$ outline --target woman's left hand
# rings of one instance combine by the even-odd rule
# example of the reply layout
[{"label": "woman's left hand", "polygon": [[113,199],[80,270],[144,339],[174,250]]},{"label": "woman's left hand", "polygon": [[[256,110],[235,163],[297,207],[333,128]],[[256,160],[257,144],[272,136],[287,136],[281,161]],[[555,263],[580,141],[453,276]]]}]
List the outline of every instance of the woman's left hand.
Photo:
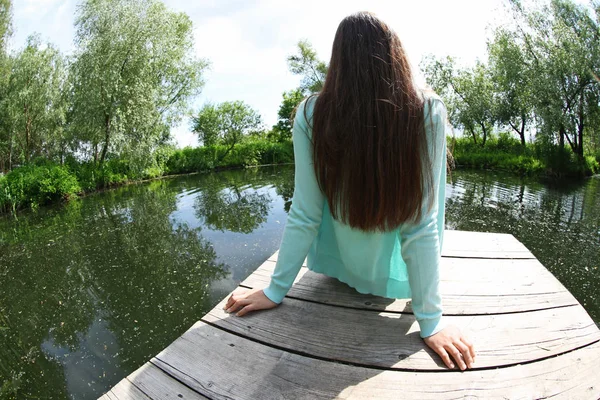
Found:
[{"label": "woman's left hand", "polygon": [[229,298],[224,308],[227,313],[232,313],[238,311],[236,315],[238,316],[242,316],[251,311],[256,311],[258,310],[275,308],[278,304],[270,300],[264,293],[262,289],[248,289],[240,288],[235,290]]}]

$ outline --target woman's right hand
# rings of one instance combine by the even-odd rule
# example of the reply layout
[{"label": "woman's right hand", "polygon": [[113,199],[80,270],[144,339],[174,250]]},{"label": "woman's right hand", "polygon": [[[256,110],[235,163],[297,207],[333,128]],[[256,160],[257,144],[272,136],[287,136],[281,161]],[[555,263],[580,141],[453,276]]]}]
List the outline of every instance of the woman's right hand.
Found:
[{"label": "woman's right hand", "polygon": [[466,336],[462,334],[459,328],[454,325],[449,325],[435,334],[424,338],[425,343],[440,356],[448,368],[455,368],[450,356],[454,357],[455,363],[459,366],[461,370],[470,369],[475,360],[475,352],[473,344]]},{"label": "woman's right hand", "polygon": [[232,293],[223,309],[228,313],[233,313],[237,312],[235,315],[240,317],[250,312],[259,310],[275,308],[279,304],[272,301],[265,295],[263,290],[256,288],[252,289],[238,288]]}]

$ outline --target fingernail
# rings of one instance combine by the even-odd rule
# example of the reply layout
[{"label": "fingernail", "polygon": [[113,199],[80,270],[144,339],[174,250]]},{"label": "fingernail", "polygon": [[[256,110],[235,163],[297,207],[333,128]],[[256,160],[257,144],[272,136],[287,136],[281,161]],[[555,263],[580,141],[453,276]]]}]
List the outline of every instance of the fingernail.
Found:
[{"label": "fingernail", "polygon": [[454,364],[451,363],[450,366],[450,368],[454,368],[455,367]]}]

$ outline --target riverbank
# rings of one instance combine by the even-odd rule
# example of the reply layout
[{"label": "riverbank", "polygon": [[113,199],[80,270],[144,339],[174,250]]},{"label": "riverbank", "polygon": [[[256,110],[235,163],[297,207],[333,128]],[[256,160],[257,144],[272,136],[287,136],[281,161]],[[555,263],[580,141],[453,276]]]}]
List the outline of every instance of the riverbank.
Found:
[{"label": "riverbank", "polygon": [[102,165],[97,165],[92,162],[80,162],[70,159],[61,165],[44,159],[34,160],[31,164],[17,168],[0,177],[0,213],[13,213],[26,208],[35,209],[43,205],[64,201],[83,196],[103,190],[134,183],[183,174],[208,172],[250,167],[262,165],[276,165],[293,163],[293,149],[291,141],[279,142],[249,141],[230,148],[220,145],[194,148],[188,147],[183,149],[161,148],[156,151],[150,167],[137,171],[126,160],[114,159],[109,160]]},{"label": "riverbank", "polygon": [[[40,159],[0,177],[0,213],[13,213],[26,208],[36,209],[40,206],[67,200],[124,185],[184,174],[209,172],[266,165],[279,165],[294,162],[292,141],[270,142],[257,140],[236,145],[230,150],[223,145],[178,149],[163,147],[155,151],[150,167],[137,171],[127,160],[111,159],[100,166],[90,162],[84,163],[69,159],[62,165]],[[477,145],[469,138],[448,138],[448,147],[451,151],[457,168],[466,169],[507,171],[516,175],[525,175],[548,179],[574,178],[578,179],[600,173],[600,156],[587,155],[582,161],[570,151],[549,147],[544,148],[538,144],[528,144],[524,147],[514,138],[504,135],[489,138],[485,146]]]},{"label": "riverbank", "polygon": [[498,137],[491,137],[484,146],[474,143],[471,138],[448,138],[448,147],[453,155],[455,164],[459,168],[481,169],[506,171],[519,175],[537,176],[543,178],[582,178],[600,173],[600,154],[594,155],[588,154],[581,159],[571,151],[565,148],[529,143],[524,146],[517,140],[508,136],[502,135]]}]

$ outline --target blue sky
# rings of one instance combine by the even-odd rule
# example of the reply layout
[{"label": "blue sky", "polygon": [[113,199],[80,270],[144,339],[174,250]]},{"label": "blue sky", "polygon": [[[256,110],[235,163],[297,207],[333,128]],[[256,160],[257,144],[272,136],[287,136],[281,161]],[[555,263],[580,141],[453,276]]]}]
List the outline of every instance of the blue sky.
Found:
[{"label": "blue sky", "polygon": [[[439,56],[452,55],[469,64],[485,56],[485,44],[489,25],[498,25],[504,14],[502,0],[435,0],[425,1],[403,0],[288,1],[280,0],[163,0],[169,8],[187,13],[194,23],[195,48],[197,55],[210,61],[211,68],[206,75],[206,85],[194,105],[195,110],[208,101],[215,102],[242,100],[258,110],[267,126],[275,124],[283,92],[295,88],[300,80],[288,71],[286,57],[295,52],[295,45],[301,39],[307,39],[313,44],[321,58],[328,61],[335,30],[342,19],[353,12],[366,10],[374,12],[394,28],[399,35],[416,70],[423,55],[432,53]],[[38,31],[44,40],[54,43],[67,55],[73,51],[74,15],[79,0],[14,0],[14,34],[10,44],[11,49],[21,49],[28,35]],[[185,121],[179,126],[172,129],[179,146],[196,145],[197,139],[189,130],[189,123]]]}]

